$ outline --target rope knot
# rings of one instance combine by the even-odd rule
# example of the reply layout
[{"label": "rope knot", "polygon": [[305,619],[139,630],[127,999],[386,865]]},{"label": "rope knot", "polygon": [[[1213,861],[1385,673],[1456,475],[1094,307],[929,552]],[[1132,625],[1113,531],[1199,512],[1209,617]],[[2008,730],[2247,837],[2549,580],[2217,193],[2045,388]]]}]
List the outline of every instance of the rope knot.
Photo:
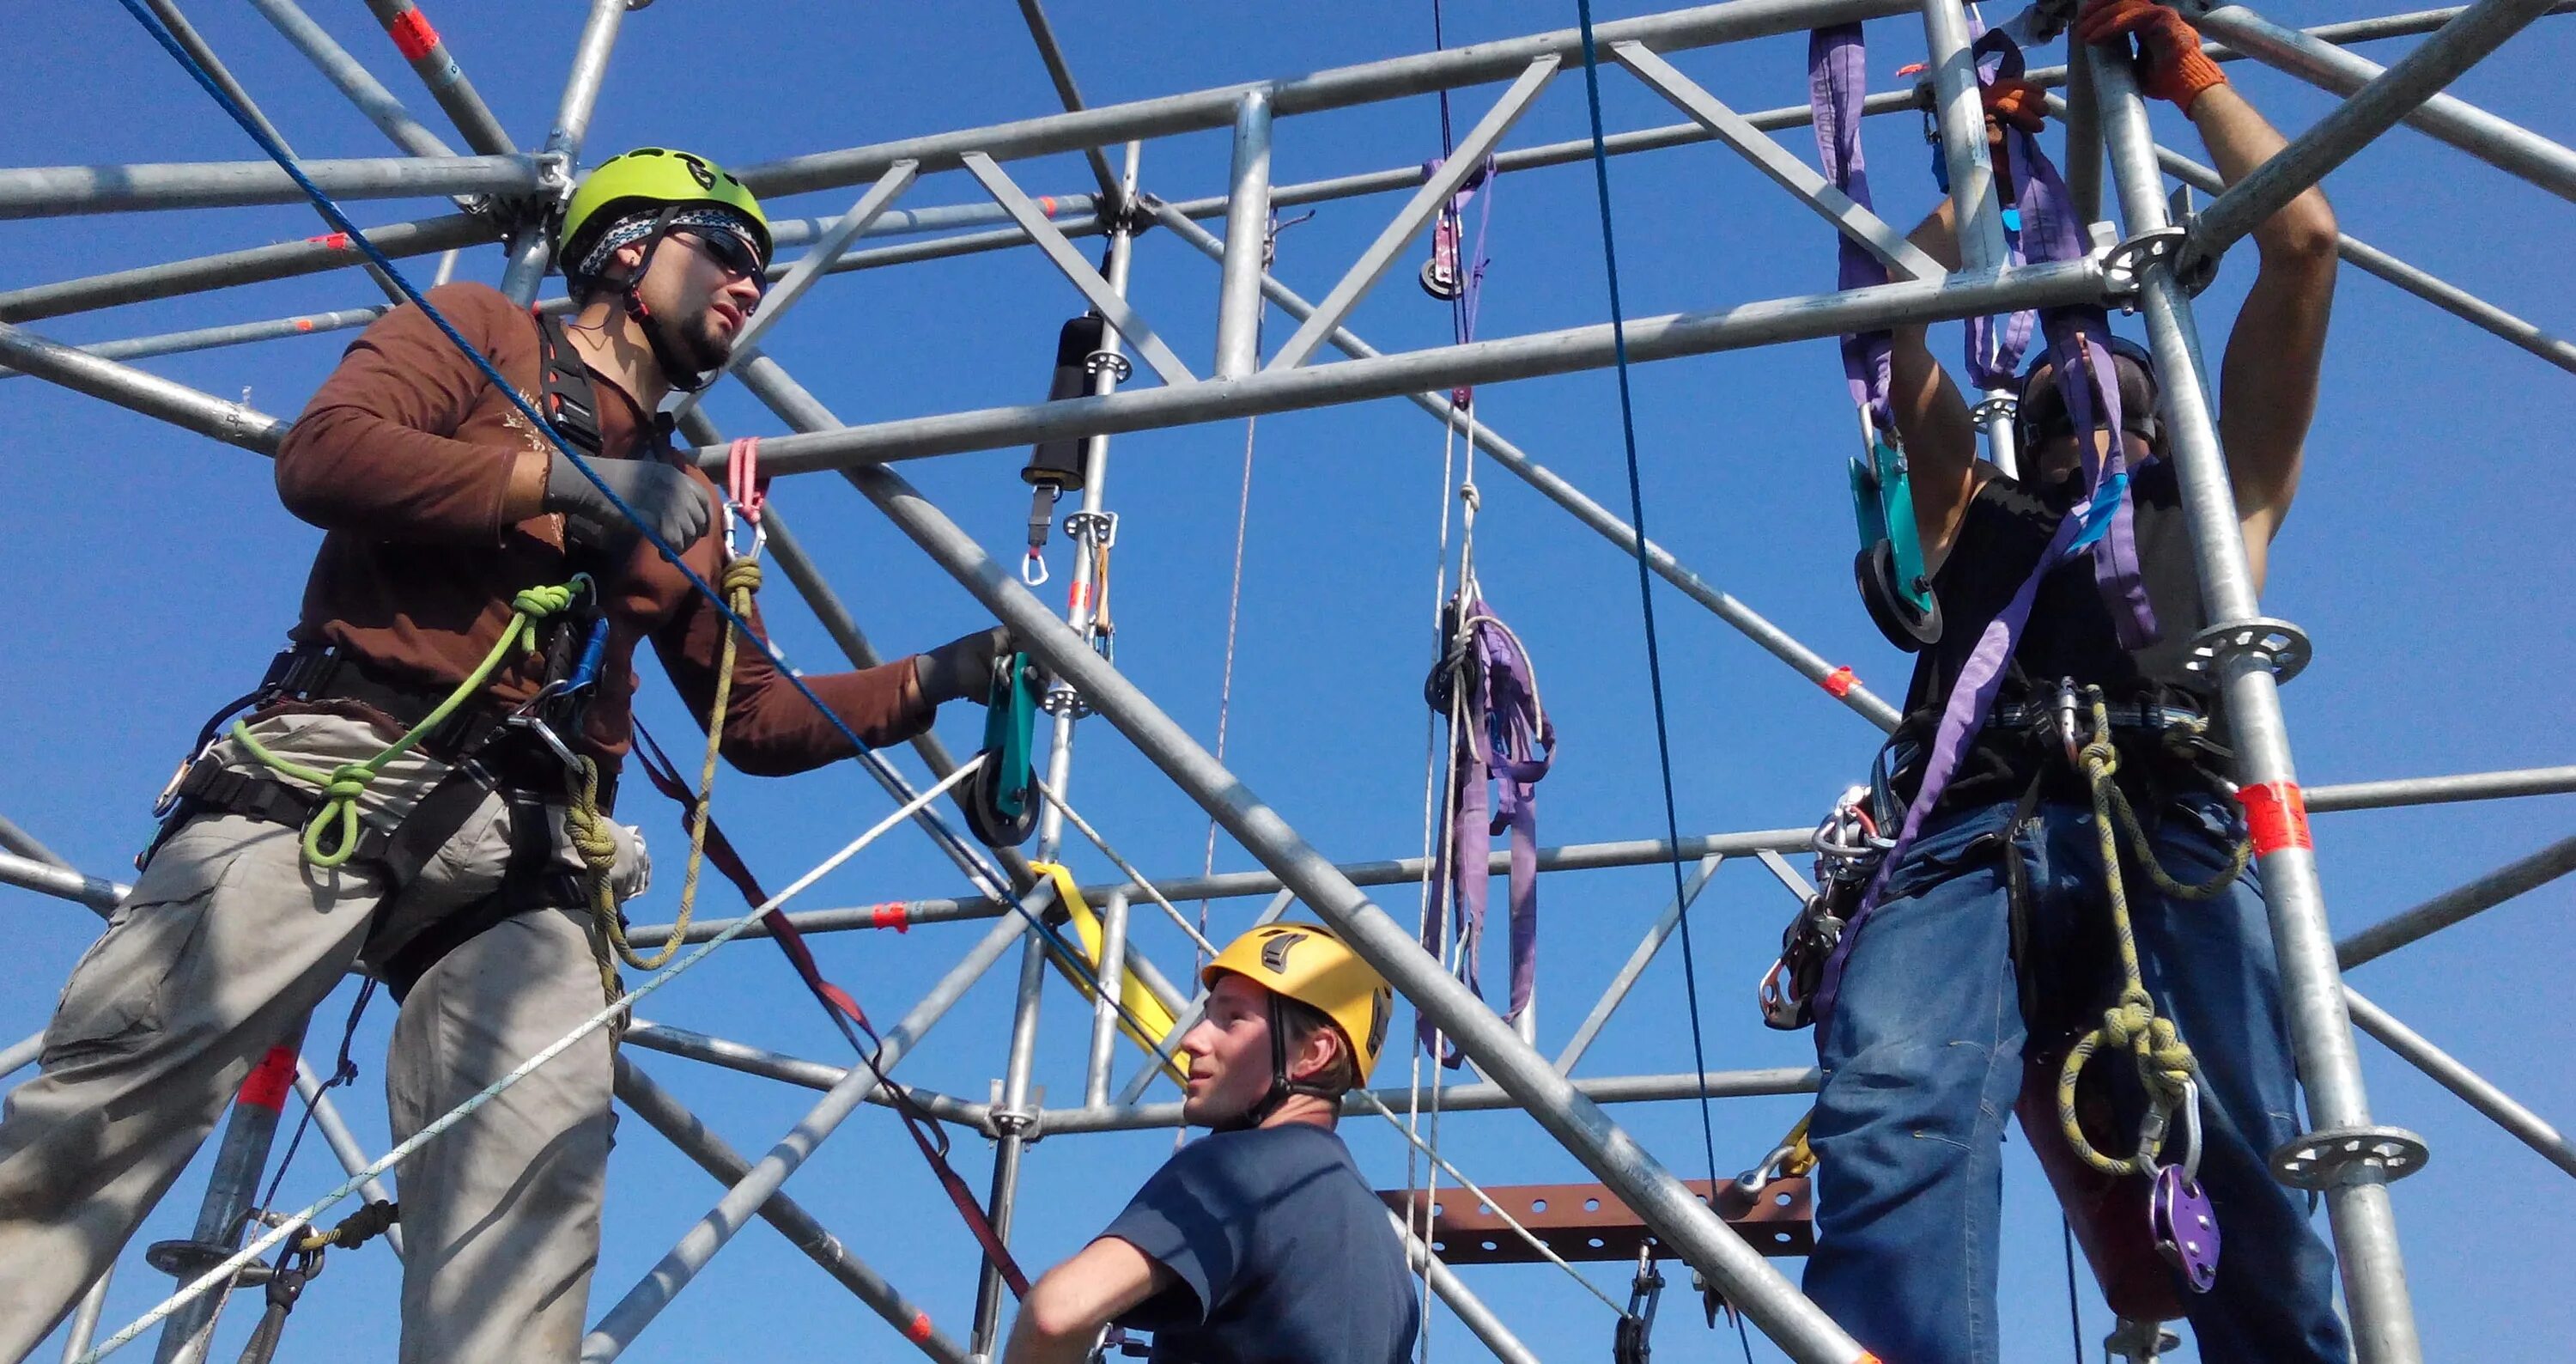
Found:
[{"label": "rope knot", "polygon": [[729,599],[739,593],[756,593],[762,582],[762,568],[757,560],[744,557],[730,560],[721,573],[719,583],[722,590]]},{"label": "rope knot", "polygon": [[[575,599],[576,588],[571,584],[533,586],[521,590],[514,595],[512,602],[514,611],[532,619],[544,619],[568,609]],[[529,647],[535,647],[532,639]]]},{"label": "rope knot", "polygon": [[354,801],[365,794],[378,770],[366,764],[342,764],[332,771],[323,786],[323,794],[330,802],[341,803]]}]

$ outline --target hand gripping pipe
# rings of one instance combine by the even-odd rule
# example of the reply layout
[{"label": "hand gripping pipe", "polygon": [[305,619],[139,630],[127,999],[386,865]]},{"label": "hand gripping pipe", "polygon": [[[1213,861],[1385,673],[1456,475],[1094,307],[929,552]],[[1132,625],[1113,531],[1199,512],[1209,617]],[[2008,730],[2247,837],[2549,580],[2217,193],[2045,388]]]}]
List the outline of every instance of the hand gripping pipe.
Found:
[{"label": "hand gripping pipe", "polygon": [[[1093,707],[1339,932],[1360,955],[1462,1047],[1482,1071],[1524,1105],[1550,1133],[1636,1210],[1650,1227],[1800,1364],[1850,1364],[1871,1357],[1668,1171],[1418,945],[1411,932],[1371,902],[1281,818],[1019,583],[1011,569],[997,562],[906,481],[885,469],[846,470],[846,477]],[[744,382],[800,429],[822,429],[838,422],[770,360],[741,370]]]},{"label": "hand gripping pipe", "polygon": [[[2313,1130],[2302,1142],[2332,1133],[2381,1134],[2372,1124],[2313,852],[2299,815],[2295,835],[2256,840],[2259,863],[2280,971],[2283,1007]],[[2170,425],[2169,456],[2176,464],[2209,619],[2220,625],[2258,620],[2262,614],[2210,402],[2211,391],[2189,295],[2174,277],[2174,252],[2152,257],[2141,271],[2140,292]],[[2371,1162],[2347,1163],[2326,1195],[2357,1355],[2362,1364],[2417,1364],[2422,1359],[2383,1169]],[[2170,226],[2148,117],[2124,51],[2090,49],[2106,146],[2127,229],[2133,238]],[[2238,779],[2249,793],[2268,788],[2292,811],[2302,809],[2275,676],[2267,659],[2248,649],[2226,648],[2215,662],[2238,755]]]}]

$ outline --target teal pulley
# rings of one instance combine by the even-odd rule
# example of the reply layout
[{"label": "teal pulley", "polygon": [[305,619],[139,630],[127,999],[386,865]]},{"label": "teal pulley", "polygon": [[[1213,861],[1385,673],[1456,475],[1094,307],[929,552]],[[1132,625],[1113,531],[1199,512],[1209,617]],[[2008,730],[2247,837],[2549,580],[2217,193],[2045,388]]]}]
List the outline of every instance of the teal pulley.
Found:
[{"label": "teal pulley", "polygon": [[1041,800],[1033,765],[1035,723],[1038,712],[1039,671],[1026,652],[1015,652],[997,659],[988,699],[981,762],[968,781],[963,807],[970,832],[989,848],[1023,844],[1035,829]]},{"label": "teal pulley", "polygon": [[1850,461],[1850,479],[1861,548],[1854,565],[1857,586],[1870,618],[1892,644],[1906,652],[1917,652],[1941,639],[1942,621],[1925,568],[1910,489],[1910,478],[1901,448],[1877,431],[1865,408],[1861,418],[1867,456]]}]

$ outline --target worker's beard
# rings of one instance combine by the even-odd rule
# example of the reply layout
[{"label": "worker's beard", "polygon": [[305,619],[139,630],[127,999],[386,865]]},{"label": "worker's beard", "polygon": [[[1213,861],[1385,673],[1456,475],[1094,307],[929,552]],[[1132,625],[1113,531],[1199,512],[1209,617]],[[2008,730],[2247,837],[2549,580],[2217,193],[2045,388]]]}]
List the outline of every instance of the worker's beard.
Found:
[{"label": "worker's beard", "polygon": [[714,307],[700,309],[680,331],[675,339],[680,357],[692,372],[701,373],[713,371],[723,366],[732,354],[734,341],[718,321]]}]

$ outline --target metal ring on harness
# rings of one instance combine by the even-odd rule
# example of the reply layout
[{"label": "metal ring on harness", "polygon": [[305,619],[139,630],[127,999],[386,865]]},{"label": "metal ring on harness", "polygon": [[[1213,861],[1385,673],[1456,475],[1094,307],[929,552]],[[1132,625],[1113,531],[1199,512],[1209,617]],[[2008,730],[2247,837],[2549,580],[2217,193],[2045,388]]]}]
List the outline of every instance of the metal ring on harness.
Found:
[{"label": "metal ring on harness", "polygon": [[1013,653],[997,661],[988,700],[984,742],[977,771],[966,781],[962,806],[970,832],[989,848],[1024,844],[1035,829],[1041,805],[1032,761],[1039,672],[1026,653]]}]

